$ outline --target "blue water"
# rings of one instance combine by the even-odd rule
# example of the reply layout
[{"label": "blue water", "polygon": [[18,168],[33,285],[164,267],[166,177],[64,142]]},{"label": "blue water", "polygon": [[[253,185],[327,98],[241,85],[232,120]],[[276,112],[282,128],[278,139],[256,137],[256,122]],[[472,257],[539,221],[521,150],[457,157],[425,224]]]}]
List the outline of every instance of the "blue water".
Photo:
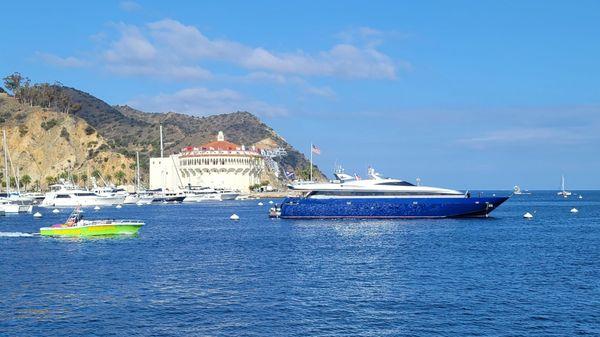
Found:
[{"label": "blue water", "polygon": [[[84,212],[87,217],[141,218],[147,222],[138,237],[103,239],[62,239],[16,236],[64,220],[65,212],[55,215],[44,209],[42,220],[25,214],[0,218],[0,336],[337,336],[430,336],[511,335],[564,336],[600,334],[600,192],[582,192],[584,199],[561,199],[552,192],[535,192],[530,196],[515,196],[493,213],[494,219],[474,219],[362,221],[283,220],[266,218],[267,205],[259,207],[256,201],[190,205],[129,206]],[[523,220],[524,212],[535,212],[534,220]],[[228,219],[234,211],[242,218],[237,223]],[[573,206],[580,210],[576,215],[568,212]]]}]

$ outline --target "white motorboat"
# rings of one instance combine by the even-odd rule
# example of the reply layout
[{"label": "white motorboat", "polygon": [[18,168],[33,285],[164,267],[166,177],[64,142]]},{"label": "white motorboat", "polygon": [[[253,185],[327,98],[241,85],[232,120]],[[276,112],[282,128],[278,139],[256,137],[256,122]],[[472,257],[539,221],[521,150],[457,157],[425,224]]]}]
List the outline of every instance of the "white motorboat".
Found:
[{"label": "white motorboat", "polygon": [[568,191],[565,190],[565,179],[563,174],[561,177],[561,191],[557,192],[557,195],[563,196],[565,198],[572,195],[572,192]]},{"label": "white motorboat", "polygon": [[215,189],[208,187],[187,186],[188,188],[182,191],[185,196],[184,202],[191,202],[214,201],[235,200],[239,193],[231,190],[219,189]]},{"label": "white motorboat", "polygon": [[530,192],[521,190],[521,189],[517,184],[515,187],[514,185],[513,194],[516,195],[529,195],[532,193]]},{"label": "white motorboat", "polygon": [[125,197],[124,204],[148,204],[152,203],[155,198],[155,194],[149,193],[143,190],[138,191],[133,193],[130,193]]},{"label": "white motorboat", "polygon": [[62,181],[61,183],[50,186],[50,192],[46,193],[44,200],[40,204],[41,207],[66,207],[89,206],[98,206],[122,204],[125,198],[125,195],[101,195],[79,187],[71,183]]},{"label": "white motorboat", "polygon": [[0,198],[0,213],[28,213],[32,212],[33,206],[34,205],[28,204],[24,204],[13,201],[8,199]]}]

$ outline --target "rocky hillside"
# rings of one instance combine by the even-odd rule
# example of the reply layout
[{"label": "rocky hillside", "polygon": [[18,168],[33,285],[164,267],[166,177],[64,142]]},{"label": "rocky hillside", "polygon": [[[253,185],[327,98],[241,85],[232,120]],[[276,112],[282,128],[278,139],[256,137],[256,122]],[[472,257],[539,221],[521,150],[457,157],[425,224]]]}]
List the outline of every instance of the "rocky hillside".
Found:
[{"label": "rocky hillside", "polygon": [[92,176],[99,173],[104,177],[123,183],[132,181],[134,176],[134,161],[130,158],[111,149],[106,139],[83,119],[73,115],[20,103],[16,99],[0,92],[0,127],[6,130],[9,153],[13,163],[14,172],[19,171],[21,177],[28,176],[30,181],[28,185],[32,186],[38,183],[43,187],[59,178],[70,175],[81,182],[90,181]]},{"label": "rocky hillside", "polygon": [[[148,156],[155,156],[159,154],[159,125],[163,124],[165,154],[177,153],[183,146],[198,145],[214,140],[218,131],[223,131],[228,141],[243,145],[250,146],[254,145],[263,148],[270,148],[281,147],[287,151],[287,155],[276,159],[282,169],[288,171],[294,171],[298,177],[305,175],[309,168],[309,163],[305,156],[296,150],[273,130],[249,112],[239,112],[201,117],[197,117],[173,112],[165,113],[149,113],[140,111],[127,106],[111,106],[99,99],[87,93],[72,88],[62,87],[63,91],[78,108],[73,114],[84,119],[108,140],[110,146],[123,154],[131,157],[135,151],[140,151],[142,156],[142,169],[146,169]],[[317,178],[325,178],[318,169],[314,169]]]}]

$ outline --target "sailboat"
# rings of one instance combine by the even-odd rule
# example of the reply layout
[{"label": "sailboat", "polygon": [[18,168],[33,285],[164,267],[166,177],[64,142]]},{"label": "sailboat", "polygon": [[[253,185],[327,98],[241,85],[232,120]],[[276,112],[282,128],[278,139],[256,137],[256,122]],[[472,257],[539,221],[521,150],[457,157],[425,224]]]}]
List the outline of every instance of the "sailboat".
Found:
[{"label": "sailboat", "polygon": [[137,204],[139,205],[152,203],[154,196],[150,193],[146,191],[141,189],[140,177],[139,152],[136,152],[136,188],[134,193],[129,193],[125,199],[123,204]]},{"label": "sailboat", "polygon": [[32,212],[33,206],[33,199],[22,196],[20,192],[18,175],[15,174],[15,180],[17,191],[13,193],[10,189],[9,161],[14,175],[14,168],[10,159],[6,137],[6,131],[3,129],[3,139],[4,161],[4,175],[6,187],[5,193],[0,194],[0,213],[23,213]]},{"label": "sailboat", "polygon": [[558,194],[556,195],[560,195],[566,198],[569,196],[573,195],[572,194],[571,192],[565,190],[565,179],[563,174],[561,177],[561,191],[556,193]]}]

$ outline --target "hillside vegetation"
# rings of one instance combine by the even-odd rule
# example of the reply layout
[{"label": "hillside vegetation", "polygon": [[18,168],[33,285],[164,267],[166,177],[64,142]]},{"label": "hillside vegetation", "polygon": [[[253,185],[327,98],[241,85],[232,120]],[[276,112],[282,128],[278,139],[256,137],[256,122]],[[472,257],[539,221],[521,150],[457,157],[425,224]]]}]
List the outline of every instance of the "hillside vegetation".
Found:
[{"label": "hillside vegetation", "polygon": [[21,177],[27,177],[22,185],[38,185],[43,187],[69,175],[80,182],[89,182],[92,176],[101,176],[119,183],[125,183],[133,180],[134,174],[134,163],[132,159],[110,149],[105,139],[101,136],[84,120],[75,116],[35,106],[28,106],[5,94],[0,94],[0,127],[6,131],[9,153],[13,163],[11,171],[18,172]]},{"label": "hillside vegetation", "polygon": [[[49,134],[39,136],[52,138],[57,131],[61,132],[64,126],[66,132],[75,131],[68,128],[69,123],[85,122],[84,129],[94,130],[94,134],[78,133],[62,139],[71,145],[84,146],[86,150],[80,149],[72,150],[82,152],[75,158],[67,158],[66,165],[54,163],[46,168],[43,174],[38,172],[35,176],[44,179],[43,175],[59,175],[68,166],[79,172],[85,167],[96,167],[95,159],[81,154],[87,151],[96,155],[120,154],[127,163],[110,164],[107,169],[103,167],[103,174],[112,177],[119,172],[119,168],[124,171],[127,181],[134,173],[128,166],[135,159],[135,152],[139,150],[143,181],[148,169],[149,157],[159,155],[159,125],[163,124],[165,155],[176,153],[184,146],[199,145],[214,140],[218,131],[223,131],[227,140],[241,145],[252,146],[269,149],[279,147],[284,148],[288,154],[276,159],[282,170],[295,172],[297,177],[308,178],[309,164],[305,156],[296,150],[273,130],[249,112],[237,112],[201,117],[197,117],[173,112],[163,113],[149,113],[140,111],[128,106],[112,106],[88,93],[56,83],[31,84],[28,78],[16,73],[4,78],[5,87],[13,94],[14,98],[3,95],[2,109],[11,117],[6,120],[17,128],[24,123],[40,123],[40,129],[34,131]],[[15,115],[34,116],[36,121],[14,119]],[[281,180],[285,176],[282,171],[278,179],[272,175],[264,178],[270,180]],[[317,179],[325,178],[315,166],[314,174]],[[89,139],[94,135],[98,140]],[[43,127],[41,123],[50,123]]]}]

